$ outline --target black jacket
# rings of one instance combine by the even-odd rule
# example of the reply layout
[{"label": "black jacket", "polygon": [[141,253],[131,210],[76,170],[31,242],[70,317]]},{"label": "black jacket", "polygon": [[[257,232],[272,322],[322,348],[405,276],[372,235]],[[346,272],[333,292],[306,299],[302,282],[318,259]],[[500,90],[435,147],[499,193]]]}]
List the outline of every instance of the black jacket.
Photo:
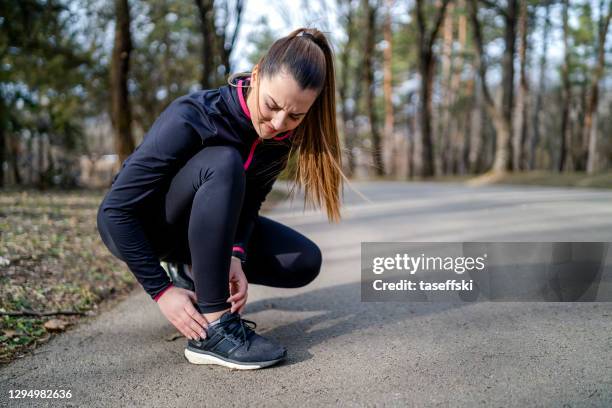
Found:
[{"label": "black jacket", "polygon": [[235,238],[236,255],[246,259],[246,250],[255,219],[261,206],[278,175],[285,168],[293,137],[290,132],[265,141],[259,138],[252,124],[244,100],[247,89],[226,85],[217,89],[198,91],[176,99],[162,113],[145,136],[143,141],[125,161],[100,206],[99,218],[104,224],[117,249],[147,293],[153,298],[167,287],[170,281],[161,265],[157,254],[162,254],[169,248],[162,238],[157,243],[154,237],[164,237],[163,231],[170,230],[165,221],[164,198],[173,177],[188,160],[203,148],[214,145],[227,145],[235,147],[243,157],[246,179],[245,195]]}]

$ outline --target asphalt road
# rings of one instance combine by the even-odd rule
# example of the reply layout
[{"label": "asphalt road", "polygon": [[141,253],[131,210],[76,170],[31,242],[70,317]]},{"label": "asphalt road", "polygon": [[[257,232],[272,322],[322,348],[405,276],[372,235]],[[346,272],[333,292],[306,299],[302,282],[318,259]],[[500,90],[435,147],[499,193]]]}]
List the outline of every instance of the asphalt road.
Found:
[{"label": "asphalt road", "polygon": [[[247,372],[232,371],[225,368],[189,365],[183,355],[184,339],[166,341],[174,330],[140,288],[110,311],[54,339],[31,355],[0,369],[0,406],[230,406],[308,406],[339,405],[440,406],[549,407],[612,406],[612,303],[362,303],[360,297],[360,242],[365,241],[612,241],[612,192],[591,190],[529,187],[466,187],[454,184],[407,183],[356,183],[356,187],[372,201],[367,203],[347,189],[345,218],[341,224],[329,225],[322,213],[311,211],[302,214],[300,202],[281,204],[268,215],[295,228],[320,244],[325,259],[320,277],[305,289],[281,290],[251,285],[245,318],[256,321],[262,333],[274,337],[289,348],[289,361],[277,367]],[[8,400],[11,389],[71,389],[70,400]]]}]

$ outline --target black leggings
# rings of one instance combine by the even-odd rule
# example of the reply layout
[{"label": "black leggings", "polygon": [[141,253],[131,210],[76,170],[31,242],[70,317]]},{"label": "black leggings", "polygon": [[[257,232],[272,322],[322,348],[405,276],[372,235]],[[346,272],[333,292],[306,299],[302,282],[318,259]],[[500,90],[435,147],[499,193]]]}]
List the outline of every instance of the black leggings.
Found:
[{"label": "black leggings", "polygon": [[[165,238],[174,241],[174,250],[159,257],[164,261],[191,264],[198,305],[201,313],[221,311],[232,306],[225,301],[229,296],[229,272],[234,237],[241,210],[245,187],[245,172],[240,154],[235,148],[227,146],[210,146],[204,148],[190,159],[173,178],[165,198],[166,221],[173,232]],[[285,288],[294,288],[304,286],[314,280],[319,272],[322,260],[321,251],[315,243],[293,229],[265,217],[257,216],[246,252],[247,260],[242,267],[249,283]]]}]

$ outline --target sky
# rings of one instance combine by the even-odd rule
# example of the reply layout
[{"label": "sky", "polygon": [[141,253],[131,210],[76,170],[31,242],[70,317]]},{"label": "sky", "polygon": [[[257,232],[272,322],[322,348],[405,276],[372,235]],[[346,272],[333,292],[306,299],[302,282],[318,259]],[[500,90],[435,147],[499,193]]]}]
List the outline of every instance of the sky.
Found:
[{"label": "sky", "polygon": [[[249,42],[249,36],[257,27],[257,21],[263,16],[267,17],[271,29],[280,37],[299,27],[315,27],[327,33],[333,45],[343,40],[343,31],[339,24],[336,6],[337,0],[327,0],[311,1],[299,0],[295,1],[279,0],[246,0],[246,5],[242,25],[232,59],[234,72],[248,71],[252,68],[246,57],[252,48]],[[548,37],[548,60],[549,67],[555,67],[560,64],[564,53],[560,26],[561,16],[561,6],[552,6],[550,18],[553,24]],[[530,44],[532,48],[530,58],[539,58],[542,48],[542,23],[535,27],[531,27]],[[395,1],[394,19],[401,19],[402,14],[407,17],[403,21],[409,20],[409,14],[407,10],[412,7],[410,0],[404,1]],[[501,55],[504,45],[500,42],[487,45],[487,55],[494,56]],[[499,80],[496,67],[492,67],[489,79],[495,82]],[[554,68],[547,77],[551,80],[558,80],[558,72]],[[575,15],[570,15],[570,25],[578,25],[577,19]],[[594,9],[597,10],[598,0],[591,0]]]},{"label": "sky", "polygon": [[337,23],[336,0],[304,1],[305,0],[289,1],[267,0],[246,0],[246,6],[243,13],[243,19],[233,58],[234,71],[250,71],[251,67],[246,57],[251,49],[249,37],[253,30],[257,27],[257,23],[262,16],[267,16],[270,28],[281,37],[300,27],[314,27],[328,34],[328,38],[333,42],[342,37],[342,31]]}]

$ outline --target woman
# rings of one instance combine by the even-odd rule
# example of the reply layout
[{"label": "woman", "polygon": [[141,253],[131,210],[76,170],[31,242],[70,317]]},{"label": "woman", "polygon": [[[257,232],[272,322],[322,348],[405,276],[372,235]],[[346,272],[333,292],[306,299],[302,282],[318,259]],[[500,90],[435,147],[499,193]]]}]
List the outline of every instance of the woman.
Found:
[{"label": "woman", "polygon": [[[286,349],[277,343],[254,332],[255,324],[239,317],[247,301],[248,283],[287,288],[303,287],[318,275],[321,264],[321,252],[315,243],[293,229],[257,214],[261,205],[292,152],[297,155],[296,184],[304,188],[306,203],[325,207],[329,221],[340,220],[341,158],[335,115],[335,82],[332,50],[324,35],[316,29],[299,29],[275,42],[250,73],[230,76],[229,84],[218,89],[198,91],[177,99],[161,114],[133,154],[124,162],[98,212],[98,226],[102,239],[113,254],[125,262],[148,294],[157,302],[163,315],[189,340],[184,354],[192,364],[217,364],[240,369],[261,368],[278,362],[286,358]],[[159,260],[189,265],[196,293],[173,285]]]}]

